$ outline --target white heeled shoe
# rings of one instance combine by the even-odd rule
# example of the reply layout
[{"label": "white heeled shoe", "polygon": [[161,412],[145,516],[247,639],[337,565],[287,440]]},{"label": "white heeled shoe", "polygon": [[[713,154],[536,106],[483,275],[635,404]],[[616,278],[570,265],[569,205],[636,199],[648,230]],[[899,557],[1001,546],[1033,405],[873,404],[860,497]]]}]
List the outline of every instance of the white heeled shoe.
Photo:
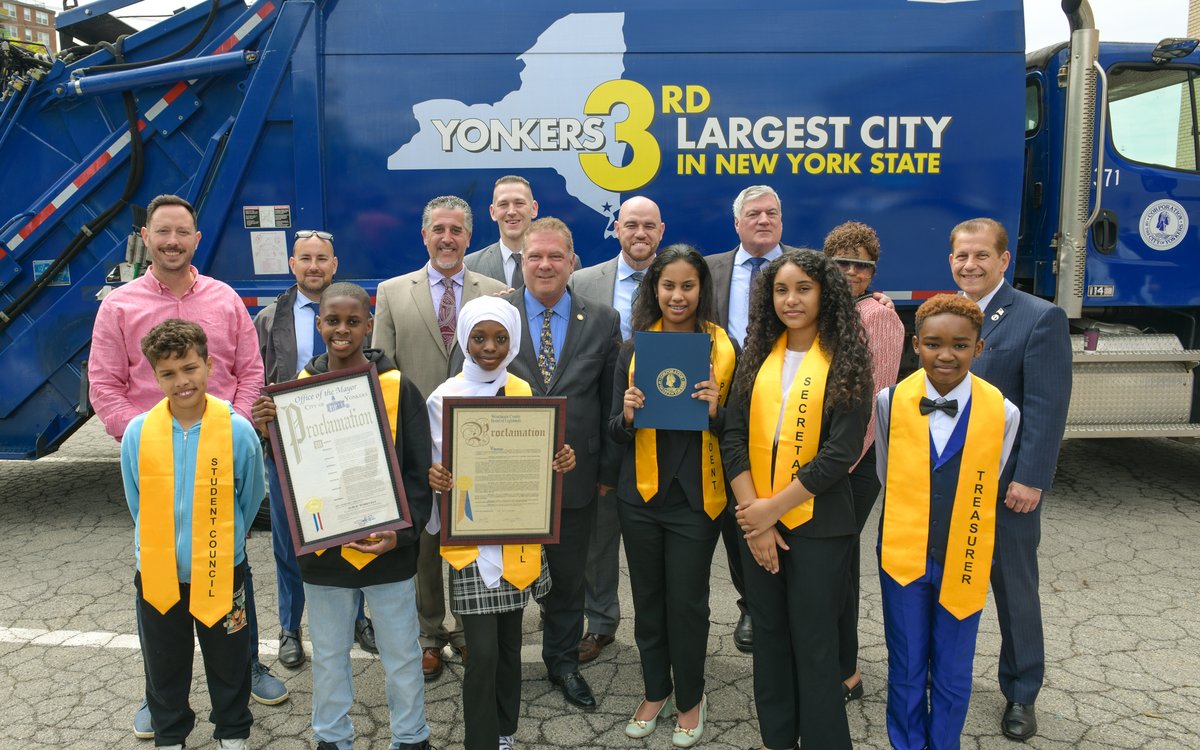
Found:
[{"label": "white heeled shoe", "polygon": [[658,719],[668,717],[672,711],[672,698],[668,696],[655,716],[648,720],[640,720],[636,718],[637,712],[627,723],[624,730],[628,737],[638,739],[646,737],[655,731]]},{"label": "white heeled shoe", "polygon": [[682,727],[677,723],[672,736],[672,744],[678,748],[689,748],[696,744],[700,739],[704,730],[706,719],[706,710],[707,706],[706,695],[702,695],[699,707],[699,714],[697,726],[692,729],[686,729]]}]

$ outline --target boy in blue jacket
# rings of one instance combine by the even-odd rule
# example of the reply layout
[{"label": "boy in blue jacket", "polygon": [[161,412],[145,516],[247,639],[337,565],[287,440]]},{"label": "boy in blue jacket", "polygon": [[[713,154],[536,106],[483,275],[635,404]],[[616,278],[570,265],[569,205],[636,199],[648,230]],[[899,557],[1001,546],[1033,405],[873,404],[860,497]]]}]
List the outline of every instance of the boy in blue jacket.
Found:
[{"label": "boy in blue jacket", "polygon": [[121,445],[122,474],[127,501],[135,524],[140,641],[145,666],[146,692],[157,747],[182,749],[196,719],[188,703],[194,650],[193,631],[200,645],[212,707],[213,736],[222,750],[242,750],[246,745],[253,718],[248,707],[251,686],[250,633],[245,612],[245,537],[264,495],[261,445],[252,425],[223,401],[207,394],[207,383],[212,364],[204,331],[194,323],[173,318],[153,327],[140,344],[165,398],[146,413],[132,419]]}]

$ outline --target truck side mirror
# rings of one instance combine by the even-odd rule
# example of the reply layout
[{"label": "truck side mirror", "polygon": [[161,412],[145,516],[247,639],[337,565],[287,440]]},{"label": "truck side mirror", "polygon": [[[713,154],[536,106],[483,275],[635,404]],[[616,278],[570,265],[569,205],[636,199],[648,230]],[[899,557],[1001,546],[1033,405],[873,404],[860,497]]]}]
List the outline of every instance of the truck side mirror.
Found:
[{"label": "truck side mirror", "polygon": [[1161,65],[1173,59],[1187,56],[1193,53],[1197,47],[1200,40],[1185,38],[1165,38],[1157,44],[1156,48],[1152,52],[1152,62]]}]

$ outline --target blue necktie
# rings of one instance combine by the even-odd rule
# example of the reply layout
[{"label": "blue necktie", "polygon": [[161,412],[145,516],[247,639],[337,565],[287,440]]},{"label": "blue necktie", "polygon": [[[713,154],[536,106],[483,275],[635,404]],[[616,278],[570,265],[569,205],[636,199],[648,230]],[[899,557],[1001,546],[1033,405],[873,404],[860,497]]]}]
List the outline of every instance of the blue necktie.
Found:
[{"label": "blue necktie", "polygon": [[630,309],[632,310],[640,293],[643,279],[644,279],[645,273],[641,271],[633,272],[630,277],[633,281],[635,285],[631,295]]},{"label": "blue necktie", "polygon": [[312,301],[305,304],[305,307],[312,310],[315,317],[312,344],[312,356],[314,357],[327,352],[325,343],[319,331],[315,329],[315,320],[319,319],[320,311],[320,306],[319,302]]},{"label": "blue necktie", "polygon": [[746,261],[750,266],[750,276],[748,284],[748,291],[747,295],[748,301],[752,296],[755,283],[761,273],[762,267],[767,262],[767,258],[757,257],[752,257]]}]

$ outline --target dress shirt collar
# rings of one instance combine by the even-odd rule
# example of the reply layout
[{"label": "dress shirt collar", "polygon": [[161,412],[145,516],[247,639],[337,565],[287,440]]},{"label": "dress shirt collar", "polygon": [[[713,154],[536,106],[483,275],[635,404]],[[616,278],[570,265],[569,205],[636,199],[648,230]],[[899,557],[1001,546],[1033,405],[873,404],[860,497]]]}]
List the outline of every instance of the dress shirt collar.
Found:
[{"label": "dress shirt collar", "polygon": [[972,386],[972,374],[968,372],[966,377],[946,395],[940,394],[926,375],[925,379],[926,393],[927,397],[934,401],[945,400],[957,400],[959,407],[959,413],[961,414],[963,408],[970,399]]},{"label": "dress shirt collar", "polygon": [[[443,278],[448,278],[434,267],[431,260],[426,266],[430,287],[441,287]],[[454,274],[450,277],[458,287],[464,286],[465,266],[463,266]]]},{"label": "dress shirt collar", "polygon": [[538,300],[525,288],[523,292],[527,316],[532,328],[536,319],[539,326],[542,322],[538,319],[544,314],[545,309],[551,309],[564,320],[569,320],[571,299],[569,290],[565,290],[561,298],[552,307],[548,308]]},{"label": "dress shirt collar", "polygon": [[[734,266],[739,267],[746,263],[750,258],[755,257],[747,251],[739,244],[734,260]],[[777,245],[761,257],[765,258],[768,262],[782,256],[782,249],[781,245]]]},{"label": "dress shirt collar", "polygon": [[982,311],[986,311],[988,306],[996,294],[1004,285],[1007,282],[1002,278],[998,284],[988,293],[981,298],[977,303]]},{"label": "dress shirt collar", "polygon": [[[194,266],[188,266],[192,276],[192,282],[182,296],[193,293],[198,293],[204,290],[204,283],[207,279],[200,274]],[[163,284],[153,272],[152,266],[143,274],[150,279],[159,293],[174,296],[174,292],[167,285]]]},{"label": "dress shirt collar", "polygon": [[[617,277],[618,281],[624,281],[634,274],[638,272],[629,265],[622,254],[618,254],[617,259]],[[649,268],[640,271],[644,274]]]}]

